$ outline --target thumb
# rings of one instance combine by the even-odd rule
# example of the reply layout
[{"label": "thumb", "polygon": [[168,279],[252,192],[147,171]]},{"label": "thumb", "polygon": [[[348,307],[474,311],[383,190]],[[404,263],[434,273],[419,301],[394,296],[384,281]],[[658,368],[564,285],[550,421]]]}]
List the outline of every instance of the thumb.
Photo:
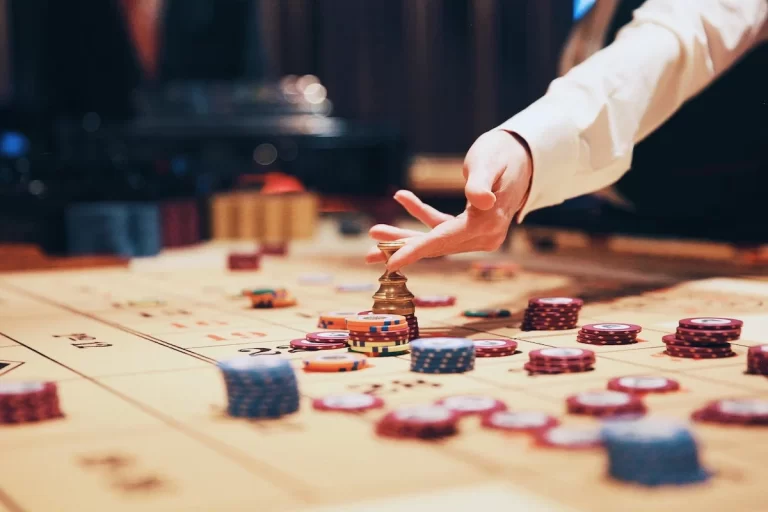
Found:
[{"label": "thumb", "polygon": [[465,162],[465,173],[467,177],[465,188],[465,194],[469,203],[476,208],[483,210],[487,210],[493,207],[496,201],[496,197],[492,190],[495,183],[500,175],[502,174],[503,168],[498,168],[486,162]]}]

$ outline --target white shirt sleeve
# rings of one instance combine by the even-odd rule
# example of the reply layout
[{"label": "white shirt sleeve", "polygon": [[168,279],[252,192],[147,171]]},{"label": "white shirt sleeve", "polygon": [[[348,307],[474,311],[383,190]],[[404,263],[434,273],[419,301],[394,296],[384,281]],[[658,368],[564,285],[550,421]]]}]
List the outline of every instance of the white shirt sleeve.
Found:
[{"label": "white shirt sleeve", "polygon": [[635,144],[654,131],[677,111],[683,103],[698,93],[732,65],[750,49],[768,39],[768,0],[649,0],[635,12],[633,21],[619,32],[614,42],[551,83],[547,94],[497,128],[518,134],[527,142],[532,153],[533,175],[527,199],[517,217],[518,223],[533,210],[558,204],[567,199],[599,190],[614,183],[629,169]]}]

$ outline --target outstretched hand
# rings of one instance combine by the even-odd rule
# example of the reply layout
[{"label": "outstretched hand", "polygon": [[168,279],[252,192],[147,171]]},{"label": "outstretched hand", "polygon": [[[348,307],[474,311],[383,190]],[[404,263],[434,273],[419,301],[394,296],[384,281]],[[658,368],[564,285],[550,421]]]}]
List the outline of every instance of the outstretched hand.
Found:
[{"label": "outstretched hand", "polygon": [[[499,248],[504,241],[513,217],[522,206],[528,191],[532,173],[531,157],[524,143],[514,135],[501,130],[494,130],[479,137],[467,153],[463,168],[467,209],[457,216],[446,214],[424,203],[413,192],[401,190],[394,197],[410,214],[431,229],[427,233],[386,225],[372,226],[369,233],[374,240],[381,241],[405,240],[406,244],[393,255],[387,265],[389,270],[396,270],[424,258],[474,251],[493,251]],[[365,258],[368,263],[384,262],[386,256],[374,246]]]}]

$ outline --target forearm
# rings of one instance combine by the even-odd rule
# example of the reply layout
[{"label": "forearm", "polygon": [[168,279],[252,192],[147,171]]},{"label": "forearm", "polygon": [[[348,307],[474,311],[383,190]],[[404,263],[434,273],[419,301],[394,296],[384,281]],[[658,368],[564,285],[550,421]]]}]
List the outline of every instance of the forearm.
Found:
[{"label": "forearm", "polygon": [[620,32],[615,42],[552,83],[545,96],[499,127],[522,137],[530,148],[533,164],[533,177],[527,200],[518,216],[519,221],[532,210],[560,203],[566,199],[598,190],[617,181],[629,168],[634,146],[674,114],[684,102],[699,92],[755,45],[765,39],[768,14],[768,0],[650,0],[635,13],[635,20]]}]

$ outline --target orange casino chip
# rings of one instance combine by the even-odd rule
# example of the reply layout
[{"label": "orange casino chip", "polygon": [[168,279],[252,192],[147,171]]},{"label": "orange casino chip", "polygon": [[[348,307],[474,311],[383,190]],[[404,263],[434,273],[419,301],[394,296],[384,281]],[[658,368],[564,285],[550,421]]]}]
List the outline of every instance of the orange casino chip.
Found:
[{"label": "orange casino chip", "polygon": [[339,372],[354,371],[362,369],[367,366],[367,360],[365,356],[353,353],[345,353],[343,354],[321,354],[303,359],[303,366],[306,371],[317,372]]}]

